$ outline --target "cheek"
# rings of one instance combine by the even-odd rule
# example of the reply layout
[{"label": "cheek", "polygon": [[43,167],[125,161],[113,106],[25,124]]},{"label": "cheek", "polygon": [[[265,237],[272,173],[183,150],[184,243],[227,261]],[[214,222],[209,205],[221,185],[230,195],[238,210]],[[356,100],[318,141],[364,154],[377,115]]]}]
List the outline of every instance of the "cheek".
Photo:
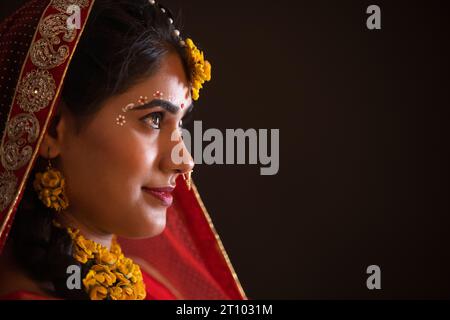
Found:
[{"label": "cheek", "polygon": [[150,182],[151,178],[157,167],[158,150],[156,136],[139,134],[124,126],[108,130],[96,130],[86,131],[78,139],[71,141],[65,158],[69,160],[64,163],[64,170],[67,180],[69,200],[76,210],[75,214],[81,214],[87,219],[113,233],[130,236],[136,235],[138,236],[152,234],[165,227],[165,212],[160,212],[161,208],[155,207],[143,198],[141,187]]},{"label": "cheek", "polygon": [[79,140],[71,144],[79,147],[71,148],[70,158],[75,159],[74,164],[79,170],[77,174],[82,172],[84,177],[89,176],[98,178],[91,182],[95,184],[101,182],[106,179],[110,184],[115,185],[118,183],[125,185],[132,180],[140,180],[145,179],[145,174],[148,173],[155,161],[157,152],[155,145],[150,141],[146,141],[138,135],[134,134],[126,128],[114,128],[108,132],[104,130],[92,130],[92,132],[86,132]]}]

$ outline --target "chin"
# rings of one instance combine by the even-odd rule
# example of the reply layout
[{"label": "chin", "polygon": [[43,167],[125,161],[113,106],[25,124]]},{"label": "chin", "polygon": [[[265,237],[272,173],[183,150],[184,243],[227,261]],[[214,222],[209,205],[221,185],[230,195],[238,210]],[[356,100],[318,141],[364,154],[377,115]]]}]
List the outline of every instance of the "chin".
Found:
[{"label": "chin", "polygon": [[147,215],[142,219],[139,220],[136,224],[136,228],[133,229],[129,238],[139,239],[148,238],[154,237],[159,235],[163,232],[166,227],[166,209],[164,209],[162,213],[158,212],[156,215],[154,211],[151,216]]}]

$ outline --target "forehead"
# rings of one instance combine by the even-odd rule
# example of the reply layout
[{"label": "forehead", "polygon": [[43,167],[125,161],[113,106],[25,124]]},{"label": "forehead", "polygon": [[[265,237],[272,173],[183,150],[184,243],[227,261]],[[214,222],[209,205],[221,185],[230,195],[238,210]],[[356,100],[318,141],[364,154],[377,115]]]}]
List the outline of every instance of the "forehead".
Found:
[{"label": "forehead", "polygon": [[177,100],[185,102],[190,100],[190,87],[183,66],[179,57],[175,54],[168,54],[162,59],[159,67],[153,75],[141,81],[136,90],[143,90],[145,95],[147,95],[151,99],[155,93],[163,94],[166,99],[170,96]]},{"label": "forehead", "polygon": [[176,54],[169,54],[161,60],[160,66],[154,74],[141,80],[120,95],[114,96],[105,101],[104,105],[109,107],[100,109],[104,112],[115,112],[132,103],[138,103],[140,98],[147,98],[147,100],[159,99],[166,100],[177,106],[183,105],[188,106],[192,103],[190,86],[180,59]]}]

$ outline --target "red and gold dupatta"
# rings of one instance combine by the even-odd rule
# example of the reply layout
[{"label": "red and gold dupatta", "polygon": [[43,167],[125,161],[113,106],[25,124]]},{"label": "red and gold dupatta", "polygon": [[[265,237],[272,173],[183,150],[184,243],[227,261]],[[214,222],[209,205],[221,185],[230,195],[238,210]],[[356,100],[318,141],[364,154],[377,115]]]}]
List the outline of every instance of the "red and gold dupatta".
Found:
[{"label": "red and gold dupatta", "polygon": [[[0,153],[0,253],[5,243],[12,225],[15,213],[22,196],[26,182],[38,156],[39,147],[52,117],[56,110],[67,70],[93,6],[95,0],[31,0],[3,22],[0,26],[0,127],[2,134]],[[176,299],[247,299],[218,235],[194,185],[190,191],[180,177],[174,196],[175,200],[167,215],[167,227],[160,236],[144,240],[121,240],[123,251],[141,265],[142,270],[162,284]],[[67,9],[68,5],[76,5],[80,8],[81,18],[81,29],[67,29]]]}]

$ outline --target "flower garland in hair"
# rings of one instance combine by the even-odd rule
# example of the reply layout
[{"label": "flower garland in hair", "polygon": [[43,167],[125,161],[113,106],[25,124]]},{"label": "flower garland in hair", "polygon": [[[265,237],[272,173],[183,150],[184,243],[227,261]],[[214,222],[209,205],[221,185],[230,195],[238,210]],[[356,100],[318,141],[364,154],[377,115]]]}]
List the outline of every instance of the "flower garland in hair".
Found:
[{"label": "flower garland in hair", "polygon": [[[173,33],[180,41],[180,43],[184,48],[185,46],[188,57],[189,63],[189,67],[191,71],[191,82],[192,100],[199,100],[199,91],[203,88],[203,84],[207,81],[211,81],[211,65],[208,61],[204,59],[204,55],[202,51],[199,50],[191,39],[187,38],[186,41],[182,40],[179,29],[174,29]],[[170,25],[174,25],[174,21],[170,13],[162,6],[157,4],[155,0],[148,0],[150,5],[158,7],[162,12],[168,16],[168,21]]]},{"label": "flower garland in hair", "polygon": [[192,71],[191,76],[192,96],[193,100],[199,100],[199,91],[203,88],[203,84],[207,81],[211,81],[211,65],[208,61],[204,59],[204,55],[202,51],[199,50],[191,39],[187,38],[185,42],[187,52],[189,61],[189,66]]},{"label": "flower garland in hair", "polygon": [[79,231],[71,228],[67,228],[68,233],[72,239],[74,246],[73,256],[79,263],[92,265],[83,281],[84,288],[91,300],[142,300],[146,297],[146,292],[140,267],[130,259],[124,256],[118,243],[114,236],[110,250],[99,244],[82,236]]}]

